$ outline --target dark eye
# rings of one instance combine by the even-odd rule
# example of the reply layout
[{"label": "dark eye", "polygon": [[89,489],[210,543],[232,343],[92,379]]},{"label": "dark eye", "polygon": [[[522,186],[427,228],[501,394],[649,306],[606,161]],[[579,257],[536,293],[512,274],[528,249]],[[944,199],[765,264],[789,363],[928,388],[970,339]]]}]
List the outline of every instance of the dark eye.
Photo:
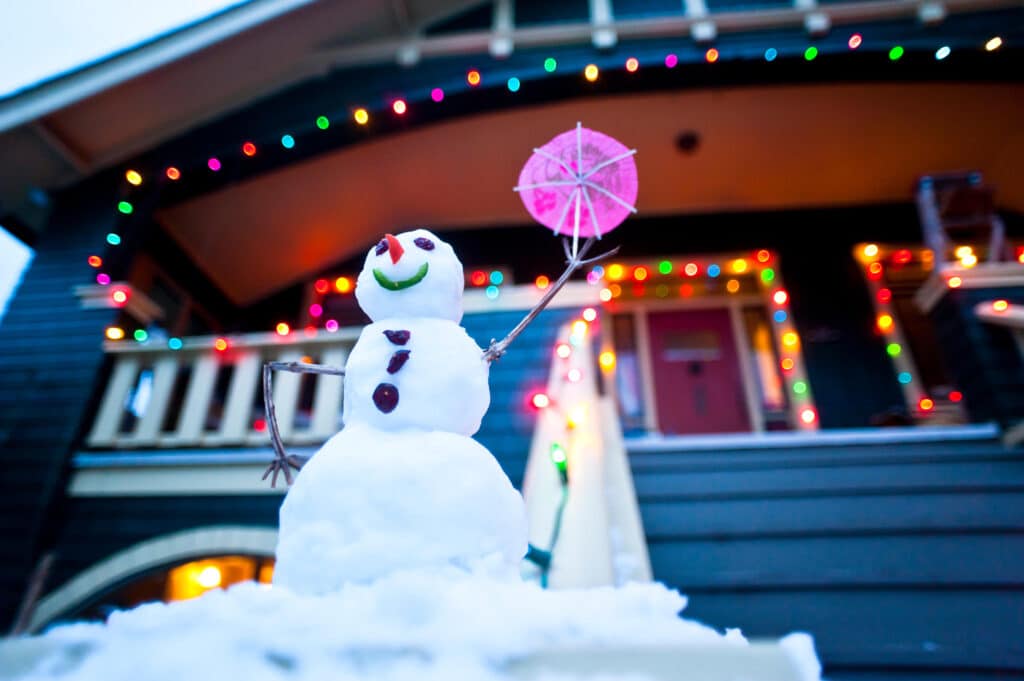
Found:
[{"label": "dark eye", "polygon": [[383,254],[389,250],[389,245],[387,239],[383,239],[375,246],[375,254],[379,256]]},{"label": "dark eye", "polygon": [[427,238],[420,237],[414,240],[414,244],[418,247],[424,250],[429,251],[433,250],[436,247],[433,241]]}]

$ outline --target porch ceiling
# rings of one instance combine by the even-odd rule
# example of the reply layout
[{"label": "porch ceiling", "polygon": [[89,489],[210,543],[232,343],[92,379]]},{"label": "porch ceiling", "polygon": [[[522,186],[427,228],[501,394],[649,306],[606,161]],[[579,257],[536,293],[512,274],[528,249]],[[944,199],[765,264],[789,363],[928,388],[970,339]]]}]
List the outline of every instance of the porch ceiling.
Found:
[{"label": "porch ceiling", "polygon": [[[860,84],[741,88],[593,98],[488,114],[426,127],[340,150],[172,207],[158,215],[170,232],[232,299],[244,305],[359,252],[382,233],[417,226],[458,228],[527,223],[525,211],[511,187],[531,149],[580,120],[637,148],[641,182],[638,209],[645,215],[686,214],[691,212],[786,209],[909,200],[916,176],[955,169],[978,169],[997,187],[1001,206],[1024,213],[1024,175],[1017,166],[1024,153],[1024,86],[1015,84]],[[701,143],[693,155],[677,151],[675,140],[681,131],[697,131]]]}]

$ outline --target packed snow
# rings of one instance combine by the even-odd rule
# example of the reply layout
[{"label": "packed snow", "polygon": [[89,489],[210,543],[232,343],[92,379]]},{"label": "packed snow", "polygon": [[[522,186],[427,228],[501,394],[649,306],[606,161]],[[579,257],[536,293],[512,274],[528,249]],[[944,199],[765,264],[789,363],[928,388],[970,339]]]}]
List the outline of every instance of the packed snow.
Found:
[{"label": "packed snow", "polygon": [[[330,594],[311,596],[283,588],[244,584],[189,601],[150,604],[112,615],[106,624],[78,624],[55,628],[45,637],[61,648],[41,661],[24,679],[73,678],[82,681],[244,679],[251,681],[266,679],[485,680],[508,678],[508,663],[541,650],[625,646],[743,646],[747,643],[735,629],[725,635],[677,616],[686,599],[658,583],[580,590],[547,591],[519,579],[484,576],[453,567],[396,572],[369,584],[350,583]],[[803,665],[816,664],[812,649],[797,649]]]}]

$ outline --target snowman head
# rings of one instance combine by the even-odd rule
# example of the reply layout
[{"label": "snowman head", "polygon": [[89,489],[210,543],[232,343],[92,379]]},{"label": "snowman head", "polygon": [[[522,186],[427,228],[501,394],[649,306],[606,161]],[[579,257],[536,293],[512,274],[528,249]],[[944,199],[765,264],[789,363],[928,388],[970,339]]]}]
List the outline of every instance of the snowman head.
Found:
[{"label": "snowman head", "polygon": [[395,317],[423,317],[447,319],[458,323],[462,318],[463,269],[451,246],[427,230],[419,229],[396,235],[386,235],[369,250],[362,270],[358,278],[355,294],[362,309],[374,321]]}]

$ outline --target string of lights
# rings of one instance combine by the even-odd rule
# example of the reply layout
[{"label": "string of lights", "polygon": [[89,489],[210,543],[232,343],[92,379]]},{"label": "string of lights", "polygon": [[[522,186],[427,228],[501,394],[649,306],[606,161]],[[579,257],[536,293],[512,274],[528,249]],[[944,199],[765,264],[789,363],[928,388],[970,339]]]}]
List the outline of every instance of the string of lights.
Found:
[{"label": "string of lights", "polygon": [[[121,218],[130,218],[137,212],[132,193],[163,176],[171,184],[188,180],[180,165],[168,165],[161,168],[150,169],[130,168],[125,170],[126,195],[116,201],[115,210]],[[374,116],[381,115],[406,116],[412,105],[404,98],[395,96],[377,109],[361,104],[350,105],[351,125],[366,127]],[[105,268],[106,260],[98,252],[88,256],[88,265],[95,270],[94,279],[99,286],[110,286],[113,278]],[[122,340],[130,338],[138,342],[149,342],[149,333],[141,328],[127,330],[114,326],[106,330],[107,340]],[[205,158],[205,163],[188,166],[195,172],[219,173],[223,167],[223,159],[216,154]],[[254,140],[242,140],[237,147],[242,159],[250,159],[259,155],[260,147]],[[472,68],[465,73],[465,81],[471,91],[484,85],[485,78],[480,69]],[[597,82],[602,72],[597,64],[591,63],[583,67],[582,74],[586,82]],[[123,239],[122,229],[116,228],[105,236],[106,248],[119,248]],[[275,141],[285,150],[295,149],[297,142],[294,133],[285,131]],[[681,63],[678,55],[670,52],[666,54],[660,64],[649,64],[650,67],[676,68]],[[622,69],[629,74],[640,72],[642,64],[636,56],[630,56],[623,61]],[[517,93],[524,89],[524,81],[515,75],[504,79],[508,92]],[[890,45],[887,53],[889,60],[896,62],[905,57],[907,51],[901,44]],[[316,129],[327,132],[336,122],[321,113],[314,118]],[[1003,46],[1003,37],[993,36],[979,48],[987,52],[994,52]],[[864,36],[855,32],[848,38],[847,45],[850,51],[860,50],[864,44]],[[430,89],[430,101],[436,105],[445,102],[446,94],[441,86]],[[557,74],[559,66],[554,56],[543,59],[543,71],[547,74]],[[933,56],[938,62],[946,59],[953,53],[950,45],[938,45]],[[718,48],[710,47],[704,54],[704,60],[710,65],[722,59]],[[818,47],[810,45],[803,52],[804,61],[814,61],[820,57]],[[774,46],[764,49],[763,57],[766,62],[774,62],[781,54]],[[500,282],[489,282],[486,288],[487,297],[493,300],[498,297]],[[167,338],[168,348],[181,348],[181,338]],[[112,289],[111,302],[113,307],[122,307],[125,302],[116,300]],[[536,283],[539,288],[547,286],[546,278],[539,277]],[[288,325],[285,321],[277,324],[278,332]]]}]

